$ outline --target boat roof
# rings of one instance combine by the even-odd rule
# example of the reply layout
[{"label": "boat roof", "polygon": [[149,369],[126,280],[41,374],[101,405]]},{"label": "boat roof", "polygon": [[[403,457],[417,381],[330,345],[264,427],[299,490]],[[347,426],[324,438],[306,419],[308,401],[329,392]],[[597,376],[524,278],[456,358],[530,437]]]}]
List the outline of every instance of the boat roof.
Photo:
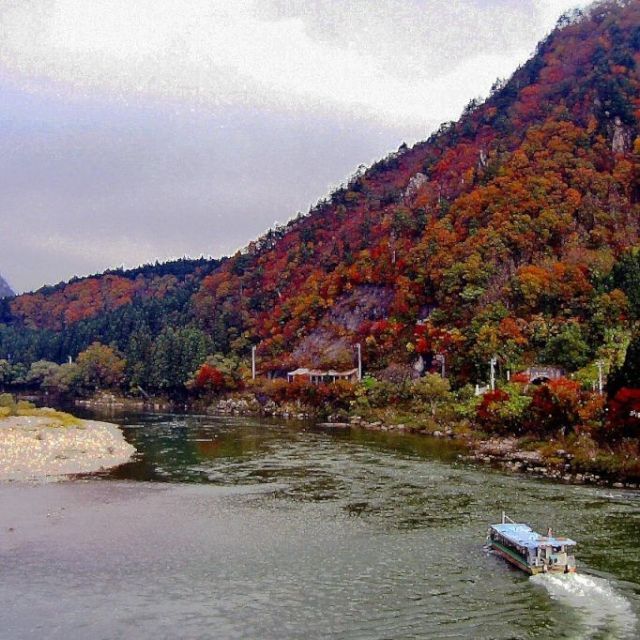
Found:
[{"label": "boat roof", "polygon": [[578,543],[566,537],[548,536],[544,536],[532,530],[528,525],[521,523],[506,523],[490,525],[492,528],[515,544],[531,549],[541,546],[573,546]]}]

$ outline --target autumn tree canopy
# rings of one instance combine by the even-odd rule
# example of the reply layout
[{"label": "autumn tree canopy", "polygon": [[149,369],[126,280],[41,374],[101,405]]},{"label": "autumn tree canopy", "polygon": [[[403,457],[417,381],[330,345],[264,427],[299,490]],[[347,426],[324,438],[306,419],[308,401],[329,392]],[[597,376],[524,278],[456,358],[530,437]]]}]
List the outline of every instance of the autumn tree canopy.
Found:
[{"label": "autumn tree canopy", "polygon": [[[299,365],[346,365],[360,343],[365,366],[369,371],[422,360],[427,370],[437,368],[444,357],[453,388],[488,378],[488,361],[495,356],[501,376],[538,362],[559,365],[571,373],[583,371],[603,359],[612,370],[620,362],[640,314],[640,4],[613,0],[567,15],[509,81],[497,83],[487,100],[471,102],[457,122],[445,123],[425,141],[405,146],[367,168],[362,168],[307,213],[269,231],[233,256],[221,261],[182,261],[79,279],[0,303],[0,355],[28,367],[40,359],[61,363],[87,349],[95,341],[112,345],[124,355],[126,384],[170,392],[181,389],[212,353],[246,359],[255,345],[261,370],[280,370]],[[364,291],[381,291],[378,316],[360,304]]]}]

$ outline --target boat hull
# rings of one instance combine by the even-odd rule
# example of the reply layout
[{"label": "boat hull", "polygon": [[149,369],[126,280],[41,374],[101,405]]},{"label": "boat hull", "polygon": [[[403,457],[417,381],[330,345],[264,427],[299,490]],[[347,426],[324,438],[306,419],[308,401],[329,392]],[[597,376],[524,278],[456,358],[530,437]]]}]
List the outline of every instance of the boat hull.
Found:
[{"label": "boat hull", "polygon": [[500,556],[521,570],[530,575],[534,575],[542,573],[575,573],[577,567],[569,565],[558,565],[546,566],[548,565],[533,566],[529,565],[525,560],[509,549],[500,545],[494,541],[491,541],[489,546],[494,553]]}]

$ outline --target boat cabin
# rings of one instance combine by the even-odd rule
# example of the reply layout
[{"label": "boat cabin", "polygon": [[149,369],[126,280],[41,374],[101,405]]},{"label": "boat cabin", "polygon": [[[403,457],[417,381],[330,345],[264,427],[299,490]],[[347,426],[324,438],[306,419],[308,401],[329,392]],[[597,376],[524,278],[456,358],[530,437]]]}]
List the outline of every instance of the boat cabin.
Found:
[{"label": "boat cabin", "polygon": [[502,523],[493,525],[489,527],[488,544],[493,550],[510,562],[528,573],[533,574],[547,572],[556,572],[567,573],[575,571],[575,558],[569,552],[577,543],[567,537],[554,536],[550,529],[546,535],[542,535],[534,531],[526,524],[509,521],[505,516]]}]

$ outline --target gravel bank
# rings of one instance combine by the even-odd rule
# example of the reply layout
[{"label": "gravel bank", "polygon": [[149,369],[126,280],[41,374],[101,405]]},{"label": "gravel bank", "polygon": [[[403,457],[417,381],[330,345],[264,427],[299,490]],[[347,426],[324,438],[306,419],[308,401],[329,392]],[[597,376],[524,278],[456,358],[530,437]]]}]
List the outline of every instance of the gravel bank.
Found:
[{"label": "gravel bank", "polygon": [[90,473],[110,468],[127,462],[135,452],[135,448],[126,442],[120,429],[115,425],[109,423],[93,421],[82,421],[76,426],[61,426],[47,416],[19,416],[0,419],[0,481],[21,481],[55,479],[71,474]]}]

